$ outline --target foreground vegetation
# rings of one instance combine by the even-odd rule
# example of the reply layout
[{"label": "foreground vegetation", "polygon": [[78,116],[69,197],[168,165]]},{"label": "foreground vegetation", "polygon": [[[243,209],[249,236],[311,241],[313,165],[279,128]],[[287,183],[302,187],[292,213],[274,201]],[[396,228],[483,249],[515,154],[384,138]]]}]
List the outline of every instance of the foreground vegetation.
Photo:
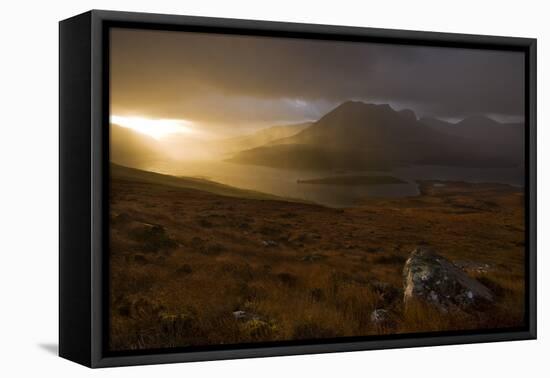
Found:
[{"label": "foreground vegetation", "polygon": [[[113,176],[111,196],[111,247],[110,348],[116,350],[304,339],[433,331],[511,327],[523,325],[524,256],[523,193],[511,187],[502,185],[431,182],[420,182],[421,196],[411,198],[366,200],[355,208],[341,209],[270,199],[240,198],[228,192],[224,195],[208,192],[206,186],[200,190],[124,176]],[[403,264],[416,245],[429,245],[492,290],[496,299],[493,305],[482,309],[444,313],[421,303],[403,305]],[[385,315],[381,320],[372,314],[383,309]]]}]

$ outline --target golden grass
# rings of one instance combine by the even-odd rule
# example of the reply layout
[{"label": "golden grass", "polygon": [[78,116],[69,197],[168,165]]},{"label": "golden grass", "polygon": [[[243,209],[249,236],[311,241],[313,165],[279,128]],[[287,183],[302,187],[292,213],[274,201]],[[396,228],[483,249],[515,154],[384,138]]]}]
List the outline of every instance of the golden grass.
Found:
[{"label": "golden grass", "polygon": [[[420,332],[512,327],[522,325],[524,302],[522,197],[511,191],[485,189],[476,191],[441,192],[426,187],[424,196],[408,199],[368,201],[356,208],[340,210],[305,204],[230,198],[193,190],[171,189],[158,185],[114,180],[111,194],[113,219],[122,214],[128,219],[162,226],[163,234],[154,237],[162,243],[146,249],[124,222],[113,222],[111,241],[111,257],[110,346],[112,350],[211,345]],[[402,299],[402,267],[408,255],[417,244],[428,244],[453,261],[466,260],[490,264],[489,271],[468,273],[492,290],[496,298],[494,305],[468,312],[456,311],[445,313],[421,303],[410,303],[405,309]],[[370,320],[372,312],[378,309],[387,310],[387,320],[377,323]],[[248,319],[235,319],[233,312],[240,310],[256,317]]]}]

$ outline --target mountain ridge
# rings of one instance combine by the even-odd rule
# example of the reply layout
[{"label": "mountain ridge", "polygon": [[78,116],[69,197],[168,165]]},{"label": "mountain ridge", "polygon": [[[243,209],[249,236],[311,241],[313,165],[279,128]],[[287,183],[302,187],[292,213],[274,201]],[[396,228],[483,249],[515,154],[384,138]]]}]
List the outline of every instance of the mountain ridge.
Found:
[{"label": "mountain ridge", "polygon": [[[397,111],[387,104],[369,104],[357,101],[347,101],[336,107],[311,125],[293,136],[277,140],[268,145],[242,151],[232,157],[229,161],[242,164],[265,165],[277,168],[316,169],[371,169],[375,167],[383,169],[393,166],[413,164],[433,164],[463,166],[492,166],[499,167],[515,165],[522,160],[522,143],[518,142],[517,130],[522,128],[512,128],[510,132],[498,132],[494,137],[497,143],[492,143],[486,127],[500,127],[498,122],[488,118],[486,122],[492,126],[483,126],[482,132],[475,132],[475,123],[483,123],[479,119],[467,120],[459,126],[452,126],[447,122],[435,119],[429,122],[419,120],[413,110],[406,109]],[[444,125],[451,127],[462,127],[459,133],[444,129]],[[509,147],[509,152],[501,148],[502,145]]]}]

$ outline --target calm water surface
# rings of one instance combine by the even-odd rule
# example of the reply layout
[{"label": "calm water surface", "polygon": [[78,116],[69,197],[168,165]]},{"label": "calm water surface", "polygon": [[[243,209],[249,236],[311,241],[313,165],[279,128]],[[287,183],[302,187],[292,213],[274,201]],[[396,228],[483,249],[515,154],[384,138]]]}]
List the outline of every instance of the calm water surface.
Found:
[{"label": "calm water surface", "polygon": [[523,180],[524,172],[520,169],[506,168],[470,168],[439,166],[413,166],[382,172],[377,171],[345,172],[346,175],[382,175],[393,176],[406,182],[402,184],[365,185],[346,186],[330,185],[298,184],[297,180],[329,177],[339,175],[331,171],[297,171],[221,162],[190,162],[179,164],[177,168],[157,166],[154,170],[175,175],[188,176],[198,176],[236,187],[264,192],[280,196],[306,200],[333,207],[351,207],[365,197],[400,197],[415,196],[419,194],[418,186],[414,180],[435,180],[500,183],[523,187]]}]

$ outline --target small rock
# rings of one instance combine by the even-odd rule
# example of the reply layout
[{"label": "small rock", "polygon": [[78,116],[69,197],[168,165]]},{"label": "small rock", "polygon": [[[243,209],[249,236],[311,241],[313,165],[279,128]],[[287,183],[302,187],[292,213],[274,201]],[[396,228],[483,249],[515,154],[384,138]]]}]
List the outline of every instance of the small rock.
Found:
[{"label": "small rock", "polygon": [[371,314],[370,319],[372,323],[376,324],[380,324],[386,322],[389,318],[389,314],[387,310],[383,309],[375,309]]},{"label": "small rock", "polygon": [[266,246],[267,247],[273,247],[277,246],[277,243],[275,241],[271,240],[262,240],[262,245]]},{"label": "small rock", "polygon": [[252,320],[258,320],[261,318],[256,314],[252,313],[241,310],[237,310],[232,313],[234,318],[237,320],[247,321]]}]

